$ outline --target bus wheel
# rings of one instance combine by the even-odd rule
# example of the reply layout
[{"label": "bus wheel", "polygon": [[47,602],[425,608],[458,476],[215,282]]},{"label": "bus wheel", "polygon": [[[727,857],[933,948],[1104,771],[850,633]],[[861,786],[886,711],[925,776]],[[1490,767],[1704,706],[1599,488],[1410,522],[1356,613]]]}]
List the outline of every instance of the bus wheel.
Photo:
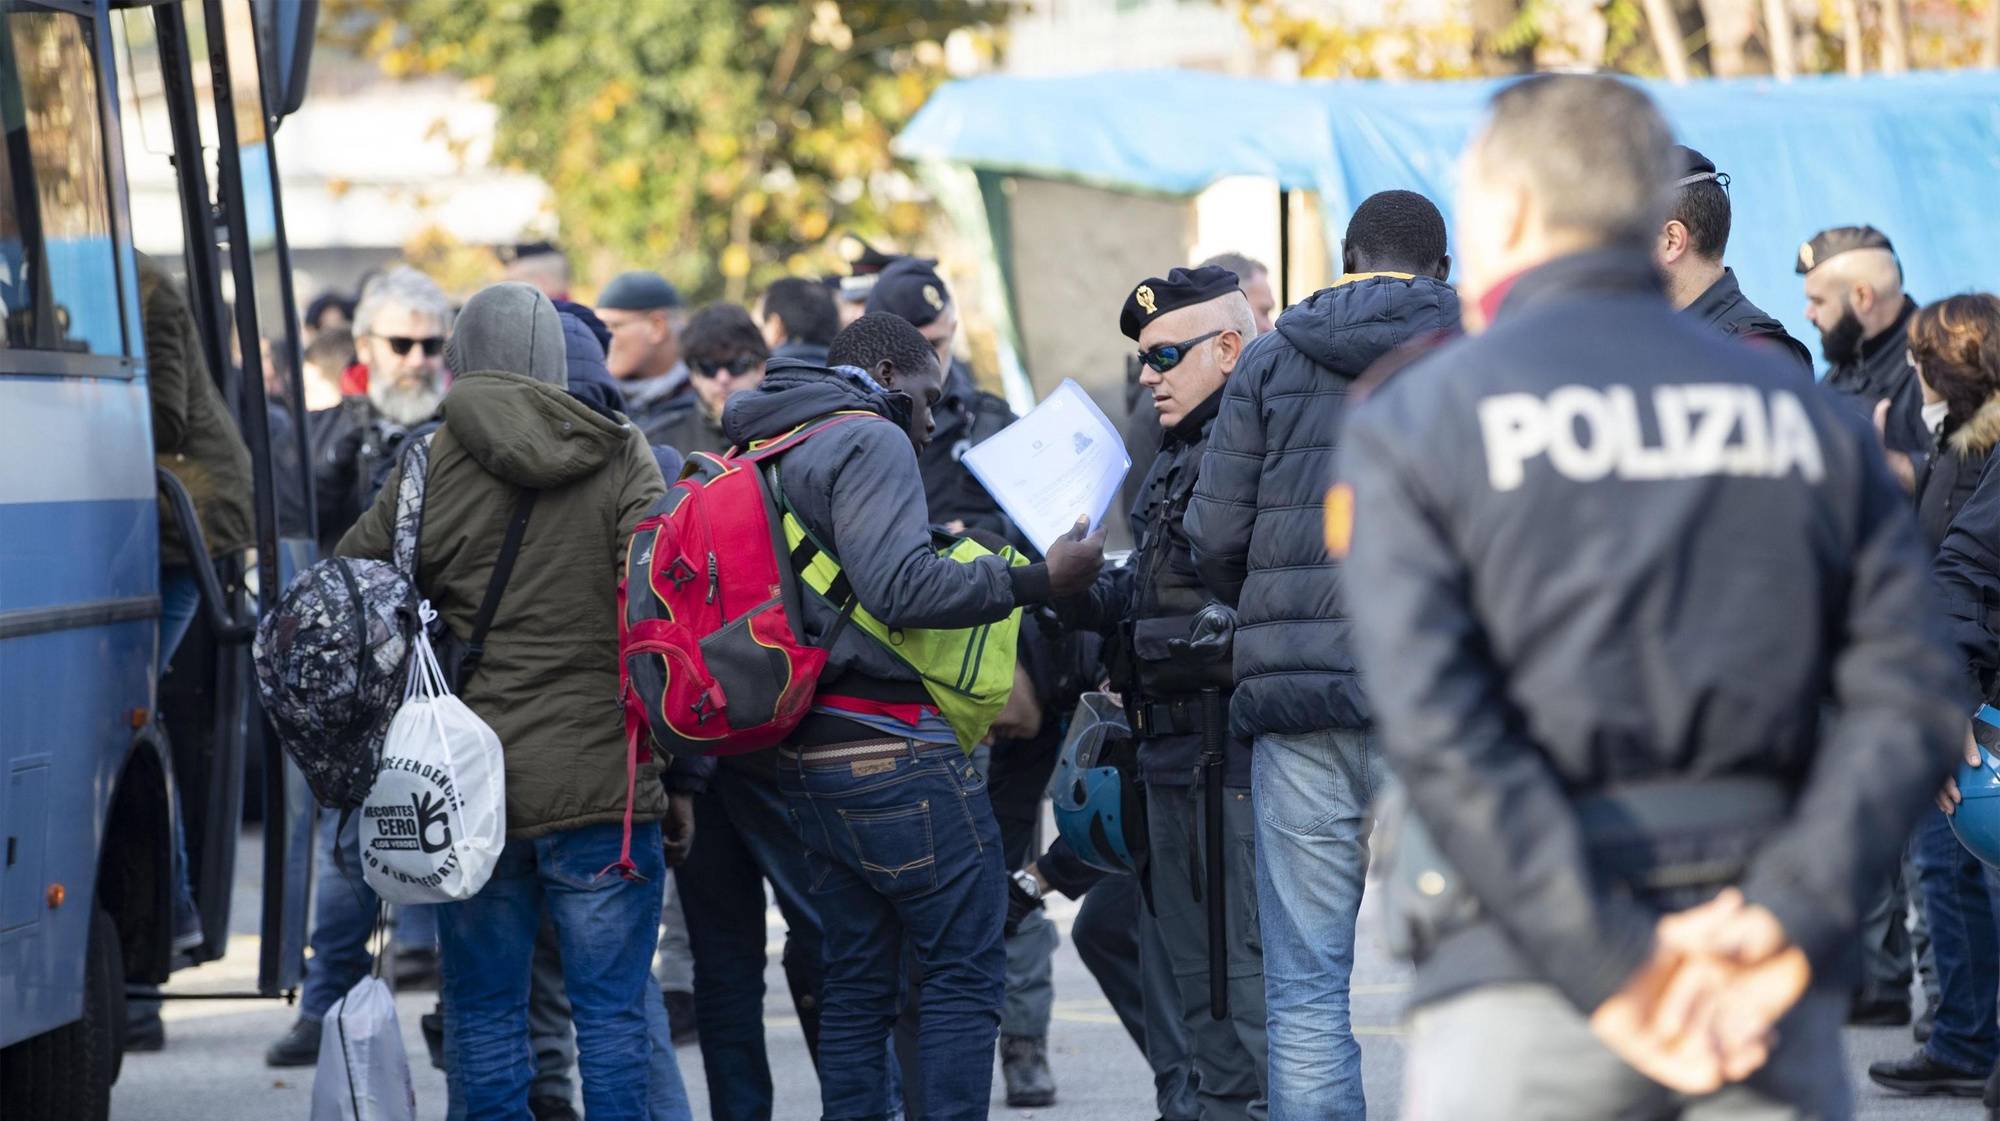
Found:
[{"label": "bus wheel", "polygon": [[57,1121],[108,1121],[110,1089],[121,1065],[125,1012],[123,964],[118,932],[110,916],[98,907],[91,921],[82,1019],[0,1051],[0,1082],[10,1118],[18,1108],[22,1116]]}]

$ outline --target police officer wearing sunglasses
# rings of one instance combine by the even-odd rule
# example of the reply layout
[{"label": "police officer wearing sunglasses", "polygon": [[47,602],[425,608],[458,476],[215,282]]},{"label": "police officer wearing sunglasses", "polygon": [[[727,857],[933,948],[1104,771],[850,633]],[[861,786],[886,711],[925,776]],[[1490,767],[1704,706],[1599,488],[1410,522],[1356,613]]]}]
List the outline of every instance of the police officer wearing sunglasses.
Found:
[{"label": "police officer wearing sunglasses", "polygon": [[[1254,315],[1233,271],[1207,265],[1146,280],[1130,292],[1119,320],[1122,330],[1139,343],[1140,383],[1156,404],[1164,440],[1129,516],[1136,549],[1127,566],[1104,571],[1089,594],[1056,605],[1065,623],[1105,634],[1112,687],[1123,696],[1135,737],[1147,806],[1149,857],[1144,873],[1150,908],[1139,920],[1156,926],[1173,974],[1179,1014],[1192,1046],[1203,1118],[1261,1117],[1265,1095],[1265,1003],[1255,904],[1254,829],[1249,796],[1249,744],[1220,732],[1234,682],[1228,648],[1234,613],[1214,605],[1195,568],[1183,522],[1227,381],[1255,332]],[[1217,959],[1210,956],[1209,900],[1219,901],[1226,930]],[[1216,882],[1205,837],[1220,837],[1221,879]],[[1204,744],[1205,714],[1216,717],[1214,742]],[[1223,993],[1214,992],[1212,974],[1223,978]],[[1215,758],[1204,768],[1205,745]],[[1207,797],[1216,782],[1223,796]]]}]

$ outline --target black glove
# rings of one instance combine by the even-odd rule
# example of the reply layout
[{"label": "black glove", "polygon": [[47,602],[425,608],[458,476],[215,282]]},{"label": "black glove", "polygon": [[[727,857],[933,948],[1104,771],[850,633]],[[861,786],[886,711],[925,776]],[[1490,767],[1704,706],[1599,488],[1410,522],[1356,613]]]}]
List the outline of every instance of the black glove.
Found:
[{"label": "black glove", "polygon": [[1169,652],[1176,656],[1193,655],[1207,660],[1220,661],[1230,658],[1233,651],[1233,639],[1237,624],[1237,611],[1222,604],[1212,603],[1203,608],[1191,622],[1188,637],[1168,640]]},{"label": "black glove", "polygon": [[1010,875],[1008,882],[1008,906],[1006,919],[1003,928],[1003,937],[1010,938],[1014,936],[1027,915],[1043,906],[1042,899],[1037,895],[1032,894],[1022,886],[1018,879]]}]

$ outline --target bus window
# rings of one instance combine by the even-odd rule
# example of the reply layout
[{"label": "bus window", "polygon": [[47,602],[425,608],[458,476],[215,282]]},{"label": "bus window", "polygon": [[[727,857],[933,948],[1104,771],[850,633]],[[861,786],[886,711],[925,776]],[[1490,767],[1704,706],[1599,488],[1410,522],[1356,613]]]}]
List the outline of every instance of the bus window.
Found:
[{"label": "bus window", "polygon": [[0,92],[0,111],[7,133],[4,147],[5,215],[0,217],[0,300],[5,302],[7,346],[110,355],[125,353],[114,253],[96,73],[84,19],[65,12],[30,11],[7,14],[7,33],[0,46],[8,55],[5,73],[14,76]]}]

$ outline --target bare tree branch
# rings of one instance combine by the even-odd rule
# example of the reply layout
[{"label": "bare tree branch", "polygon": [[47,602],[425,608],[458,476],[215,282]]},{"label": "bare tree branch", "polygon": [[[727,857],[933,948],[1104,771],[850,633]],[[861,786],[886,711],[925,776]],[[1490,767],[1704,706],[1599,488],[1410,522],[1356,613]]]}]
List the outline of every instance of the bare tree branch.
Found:
[{"label": "bare tree branch", "polygon": [[1883,34],[1881,49],[1881,68],[1886,73],[1902,73],[1909,69],[1909,51],[1905,26],[1902,0],[1881,0],[1881,11]]},{"label": "bare tree branch", "polygon": [[1763,0],[1765,37],[1774,75],[1782,81],[1789,81],[1796,74],[1795,51],[1796,40],[1790,12],[1785,0]]},{"label": "bare tree branch", "polygon": [[1842,27],[1845,69],[1850,76],[1860,76],[1864,69],[1860,14],[1857,0],[1837,0]]},{"label": "bare tree branch", "polygon": [[1684,40],[1670,0],[1644,0],[1644,9],[1651,34],[1668,78],[1676,84],[1684,84],[1689,78]]}]

